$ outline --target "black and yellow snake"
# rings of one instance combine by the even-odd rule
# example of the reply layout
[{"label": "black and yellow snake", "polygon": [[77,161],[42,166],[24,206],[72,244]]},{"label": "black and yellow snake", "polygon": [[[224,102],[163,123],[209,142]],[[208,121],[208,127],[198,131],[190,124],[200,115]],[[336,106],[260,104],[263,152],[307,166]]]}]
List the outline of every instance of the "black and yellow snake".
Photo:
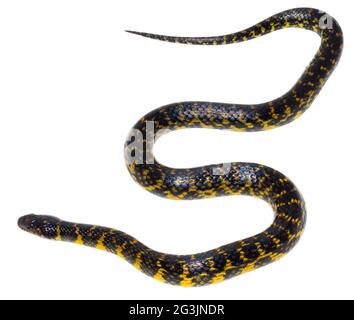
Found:
[{"label": "black and yellow snake", "polygon": [[157,162],[152,154],[152,145],[159,132],[184,128],[204,128],[227,129],[238,131],[257,131],[271,129],[288,123],[299,117],[311,104],[340,60],[343,44],[342,29],[330,15],[316,9],[298,8],[279,13],[245,30],[224,36],[210,37],[173,37],[128,31],[143,36],[160,40],[186,44],[207,45],[229,44],[253,39],[276,30],[293,27],[315,31],[321,38],[321,45],[314,58],[291,90],[282,96],[270,102],[254,105],[246,105],[204,102],[186,102],[176,103],[161,107],[147,114],[136,123],[125,144],[125,154],[127,166],[132,177],[143,187],[154,194],[172,199],[197,199],[230,195],[251,195],[267,201],[275,211],[275,220],[269,228],[260,234],[206,252],[189,255],[173,255],[154,251],[129,235],[114,229],[97,226],[71,223],[49,216],[28,215],[20,218],[18,224],[24,230],[45,238],[73,242],[97,248],[116,254],[134,265],[137,269],[150,276],[166,283],[185,286],[200,286],[219,282],[268,264],[279,259],[292,249],[298,241],[304,230],[306,215],[304,200],[295,185],[283,174],[263,165],[252,163],[236,163],[213,165],[187,169],[176,169],[167,167]]}]

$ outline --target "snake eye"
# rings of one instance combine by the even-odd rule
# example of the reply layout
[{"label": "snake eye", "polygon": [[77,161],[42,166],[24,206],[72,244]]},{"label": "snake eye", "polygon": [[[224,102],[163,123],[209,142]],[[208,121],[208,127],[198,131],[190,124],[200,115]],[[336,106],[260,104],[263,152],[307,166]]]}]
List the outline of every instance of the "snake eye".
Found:
[{"label": "snake eye", "polygon": [[52,230],[54,226],[58,223],[59,219],[49,216],[40,216],[34,215],[30,214],[32,215],[28,215],[21,217],[18,221],[18,226],[25,231],[26,231],[33,234],[41,236],[47,233],[46,230]]}]

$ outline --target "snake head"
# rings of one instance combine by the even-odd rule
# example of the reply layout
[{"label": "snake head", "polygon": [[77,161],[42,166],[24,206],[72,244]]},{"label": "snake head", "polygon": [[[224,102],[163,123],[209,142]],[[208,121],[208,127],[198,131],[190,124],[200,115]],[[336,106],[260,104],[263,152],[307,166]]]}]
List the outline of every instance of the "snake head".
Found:
[{"label": "snake head", "polygon": [[23,230],[32,234],[42,237],[46,238],[53,239],[57,236],[57,227],[60,221],[58,218],[51,216],[30,214],[19,218],[18,222],[18,226]]}]

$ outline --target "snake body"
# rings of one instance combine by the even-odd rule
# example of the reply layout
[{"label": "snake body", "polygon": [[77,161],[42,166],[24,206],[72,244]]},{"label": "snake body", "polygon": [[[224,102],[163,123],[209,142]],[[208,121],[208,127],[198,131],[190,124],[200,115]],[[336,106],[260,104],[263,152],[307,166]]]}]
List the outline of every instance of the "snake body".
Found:
[{"label": "snake body", "polygon": [[297,8],[279,13],[245,30],[224,36],[210,37],[175,37],[128,31],[142,36],[165,41],[188,44],[205,45],[219,45],[246,41],[280,29],[295,27],[314,31],[321,36],[321,45],[314,58],[291,90],[282,96],[270,102],[254,105],[246,105],[204,102],[188,102],[176,103],[161,107],[147,114],[136,123],[125,144],[125,156],[128,169],[134,180],[147,190],[157,195],[173,199],[198,199],[228,195],[251,195],[267,201],[274,209],[275,217],[274,221],[268,229],[256,235],[206,252],[189,255],[173,255],[154,251],[126,233],[110,228],[66,222],[51,216],[28,215],[20,218],[18,224],[24,230],[45,238],[73,242],[101,249],[115,254],[125,259],[142,272],[156,279],[170,284],[186,286],[199,286],[215,283],[263,266],[279,259],[292,249],[298,241],[303,232],[306,220],[306,213],[304,200],[295,185],[282,173],[263,165],[252,163],[233,163],[185,169],[176,169],[167,167],[157,162],[152,154],[152,146],[160,131],[186,128],[203,128],[230,129],[236,131],[257,131],[275,128],[288,123],[300,116],[311,104],[336,66],[341,56],[343,41],[341,28],[332,17],[317,9]]}]

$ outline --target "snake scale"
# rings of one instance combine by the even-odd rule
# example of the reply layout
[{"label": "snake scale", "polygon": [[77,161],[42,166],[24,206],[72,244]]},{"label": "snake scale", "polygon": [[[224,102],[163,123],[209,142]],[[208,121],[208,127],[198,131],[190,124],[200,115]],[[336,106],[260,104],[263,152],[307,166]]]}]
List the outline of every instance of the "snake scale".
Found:
[{"label": "snake scale", "polygon": [[280,29],[295,27],[316,32],[321,38],[321,45],[315,56],[294,86],[284,95],[270,102],[254,105],[249,105],[203,102],[187,102],[175,103],[155,109],[139,120],[135,125],[125,144],[125,157],[128,169],[134,180],[147,190],[157,195],[173,199],[198,199],[230,195],[248,195],[260,198],[268,202],[274,210],[275,218],[271,226],[263,232],[249,238],[234,242],[206,252],[189,255],[173,255],[154,251],[126,233],[111,228],[66,222],[52,216],[28,215],[20,218],[18,222],[19,227],[26,231],[48,239],[68,241],[104,250],[115,254],[123,258],[147,275],[166,283],[185,286],[200,286],[219,282],[268,264],[281,258],[295,246],[303,232],[306,220],[306,213],[304,200],[295,185],[282,173],[263,165],[252,163],[234,163],[183,169],[169,168],[157,162],[153,155],[152,146],[159,133],[165,130],[174,130],[184,128],[203,128],[226,129],[237,131],[259,131],[275,128],[286,124],[298,118],[311,104],[335,68],[340,58],[343,46],[343,38],[341,28],[334,18],[320,10],[308,8],[296,8],[279,13],[245,30],[224,36],[208,37],[175,37],[128,31],[135,34],[154,39],[178,43],[200,45],[219,45],[247,41]]}]

